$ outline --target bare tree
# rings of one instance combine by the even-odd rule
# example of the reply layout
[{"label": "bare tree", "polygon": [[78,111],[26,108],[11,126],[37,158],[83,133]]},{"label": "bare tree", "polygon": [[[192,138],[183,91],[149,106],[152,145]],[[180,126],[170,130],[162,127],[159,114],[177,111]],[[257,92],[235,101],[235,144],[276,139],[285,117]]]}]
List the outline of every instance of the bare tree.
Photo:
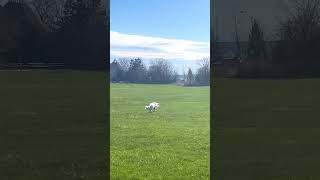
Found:
[{"label": "bare tree", "polygon": [[177,79],[177,73],[174,69],[173,65],[168,61],[163,59],[157,59],[153,61],[152,61],[148,71],[148,76],[151,83],[168,83],[175,82]]},{"label": "bare tree", "polygon": [[278,34],[277,34],[280,40],[280,44],[274,49],[275,57],[274,62],[280,66],[281,66],[281,71],[285,71],[291,75],[295,76],[298,75],[300,76],[310,74],[319,74],[320,67],[320,63],[319,61],[320,55],[318,52],[320,44],[320,0],[296,0],[292,7],[291,13],[285,21],[280,22]]},{"label": "bare tree", "polygon": [[318,0],[296,0],[293,7],[292,11],[290,15],[286,21],[280,23],[280,31],[279,35],[281,39],[286,40],[308,40],[312,39],[315,35],[319,35],[320,11],[320,1]]},{"label": "bare tree", "polygon": [[199,85],[209,85],[210,83],[210,63],[209,58],[204,58],[198,62],[199,68],[197,71],[195,78],[195,79]]},{"label": "bare tree", "polygon": [[130,66],[130,59],[126,58],[120,58],[117,60],[120,66],[123,71],[127,72]]},{"label": "bare tree", "polygon": [[122,77],[121,78],[122,72],[122,70],[119,64],[115,59],[110,65],[110,78],[112,82],[117,82],[123,80],[121,79]]},{"label": "bare tree", "polygon": [[128,73],[130,66],[131,60],[128,58],[120,58],[116,60],[118,61],[117,62],[119,66],[120,72],[121,70],[120,76],[120,80],[123,81],[127,81],[128,79]]},{"label": "bare tree", "polygon": [[32,4],[34,10],[37,14],[42,22],[43,23],[47,25],[51,31],[54,31],[59,28],[61,22],[63,17],[63,10],[64,0],[32,0],[31,4]]}]

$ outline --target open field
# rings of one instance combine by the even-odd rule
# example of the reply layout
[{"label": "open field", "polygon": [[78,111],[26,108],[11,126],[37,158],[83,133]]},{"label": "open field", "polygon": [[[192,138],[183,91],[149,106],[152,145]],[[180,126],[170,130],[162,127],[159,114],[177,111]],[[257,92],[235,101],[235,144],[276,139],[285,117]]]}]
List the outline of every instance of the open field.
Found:
[{"label": "open field", "polygon": [[240,180],[314,180],[320,179],[319,169],[320,155],[319,156],[320,148],[320,83],[320,79],[300,80],[237,80],[217,79],[215,83],[213,91],[214,105],[216,109],[214,113],[214,156],[215,179],[222,180],[229,180],[233,179]]},{"label": "open field", "polygon": [[[209,126],[210,106],[210,97],[209,87],[183,87],[172,85],[155,85],[111,84],[111,91],[111,178],[115,180],[132,179],[209,179],[209,167],[210,154],[209,150],[210,130]],[[160,102],[160,110],[154,113],[149,113],[143,108],[146,104],[153,101]]]},{"label": "open field", "polygon": [[98,180],[106,178],[106,143],[106,135],[107,131],[106,122],[106,99],[107,95],[106,90],[106,77],[104,72],[97,72],[58,71],[0,71],[0,95],[1,99],[0,108],[0,179],[29,180],[51,180],[94,179]]}]

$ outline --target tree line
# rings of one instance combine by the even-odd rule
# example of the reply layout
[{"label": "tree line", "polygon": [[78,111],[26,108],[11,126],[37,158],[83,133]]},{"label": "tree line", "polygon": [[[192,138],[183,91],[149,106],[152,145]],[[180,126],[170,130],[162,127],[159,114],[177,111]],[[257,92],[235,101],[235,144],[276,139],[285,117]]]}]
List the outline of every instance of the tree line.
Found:
[{"label": "tree line", "polygon": [[[319,51],[320,47],[320,0],[296,0],[292,5],[291,13],[286,18],[279,22],[274,34],[276,38],[275,43],[266,42],[263,29],[259,21],[253,17],[251,19],[251,27],[248,33],[248,41],[245,54],[240,65],[240,76],[261,77],[311,77],[320,76],[320,55]],[[211,52],[214,62],[220,61],[222,57],[218,46],[214,43],[213,43]],[[212,41],[217,42],[217,37]],[[239,49],[242,47],[236,47]]]},{"label": "tree line", "polygon": [[[122,82],[137,83],[160,84],[164,84],[175,83],[180,80],[182,81],[183,85],[187,86],[204,85],[210,85],[210,63],[208,58],[204,58],[197,63],[199,67],[195,73],[192,72],[191,68],[189,68],[187,74],[179,75],[170,61],[162,59],[158,59],[150,61],[148,68],[141,58],[135,58],[133,59],[125,58],[114,59],[110,66],[110,78],[111,82]],[[180,75],[183,78],[179,78]]]},{"label": "tree line", "polygon": [[[101,0],[32,0],[29,6],[34,14],[36,14],[39,20],[45,28],[40,28],[41,32],[37,32],[32,29],[31,21],[38,19],[34,17],[19,22],[22,34],[18,40],[19,44],[18,48],[9,52],[6,57],[7,62],[13,62],[26,63],[30,62],[45,63],[64,63],[67,68],[78,69],[98,69],[105,70],[108,64],[106,62],[107,52],[109,47],[107,30],[109,24],[107,15],[104,9],[100,7]],[[24,10],[21,8],[21,12]]]}]

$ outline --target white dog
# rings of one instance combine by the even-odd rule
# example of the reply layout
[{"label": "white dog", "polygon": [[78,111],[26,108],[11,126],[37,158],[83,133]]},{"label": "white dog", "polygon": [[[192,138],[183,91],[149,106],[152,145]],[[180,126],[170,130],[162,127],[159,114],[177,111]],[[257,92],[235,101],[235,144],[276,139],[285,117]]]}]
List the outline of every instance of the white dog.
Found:
[{"label": "white dog", "polygon": [[153,112],[157,110],[158,110],[158,109],[160,106],[160,104],[156,102],[153,102],[149,104],[150,105],[144,106],[146,107],[144,108],[149,110],[149,112]]}]

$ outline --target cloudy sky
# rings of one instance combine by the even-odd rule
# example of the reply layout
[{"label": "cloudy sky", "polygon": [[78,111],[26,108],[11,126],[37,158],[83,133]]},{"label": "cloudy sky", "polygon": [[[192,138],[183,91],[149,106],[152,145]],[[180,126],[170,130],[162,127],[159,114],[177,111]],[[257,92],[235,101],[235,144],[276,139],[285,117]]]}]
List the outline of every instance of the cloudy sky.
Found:
[{"label": "cloudy sky", "polygon": [[180,39],[156,37],[151,36],[139,35],[128,34],[115,31],[111,31],[110,34],[111,48],[111,52],[112,56],[125,56],[127,57],[134,56],[132,57],[150,58],[178,59],[183,60],[194,60],[209,56],[209,43],[207,42],[193,41]]},{"label": "cloudy sky", "polygon": [[185,66],[194,66],[197,61],[205,57],[209,57],[210,45],[210,0],[137,0],[133,1],[123,0],[110,0],[110,17],[111,25],[110,38],[111,47],[110,51],[112,59],[119,57],[140,57],[146,60],[150,60],[156,58],[163,58],[169,60],[175,65],[180,67]]}]

